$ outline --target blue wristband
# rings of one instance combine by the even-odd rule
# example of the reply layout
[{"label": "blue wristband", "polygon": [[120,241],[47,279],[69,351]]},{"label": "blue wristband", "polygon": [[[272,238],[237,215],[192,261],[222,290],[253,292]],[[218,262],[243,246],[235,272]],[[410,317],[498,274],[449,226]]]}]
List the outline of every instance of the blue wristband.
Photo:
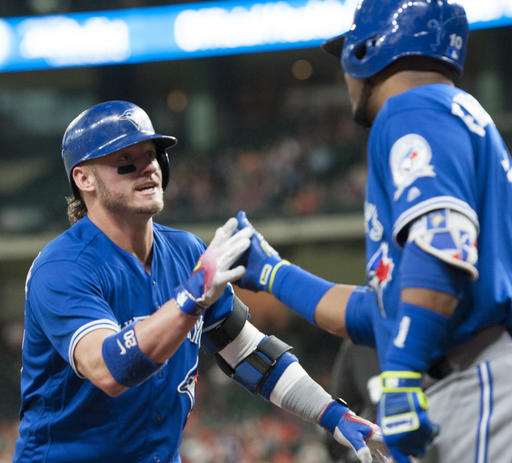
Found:
[{"label": "blue wristband", "polygon": [[159,369],[162,365],[155,362],[148,357],[140,350],[133,325],[129,325],[116,334],[109,336],[103,341],[102,350],[102,355],[106,365],[115,380],[120,384],[129,387],[131,387],[141,383]]},{"label": "blue wristband", "polygon": [[320,300],[328,290],[336,284],[320,278],[306,271],[295,265],[283,265],[278,268],[273,281],[272,292],[278,299],[312,324],[316,325],[314,318],[316,308]]},{"label": "blue wristband", "polygon": [[401,302],[393,340],[388,348],[383,365],[383,371],[396,371],[409,370],[423,372],[427,370],[441,351],[449,334],[449,325],[447,317],[439,313],[409,303]]}]

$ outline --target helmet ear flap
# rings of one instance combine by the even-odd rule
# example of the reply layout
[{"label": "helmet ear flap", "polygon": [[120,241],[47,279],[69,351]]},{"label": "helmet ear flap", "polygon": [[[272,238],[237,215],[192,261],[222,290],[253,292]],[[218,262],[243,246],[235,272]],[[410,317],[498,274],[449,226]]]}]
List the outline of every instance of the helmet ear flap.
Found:
[{"label": "helmet ear flap", "polygon": [[169,182],[170,178],[170,162],[168,154],[165,150],[160,150],[157,154],[157,159],[161,169],[162,173],[162,189],[165,190]]}]

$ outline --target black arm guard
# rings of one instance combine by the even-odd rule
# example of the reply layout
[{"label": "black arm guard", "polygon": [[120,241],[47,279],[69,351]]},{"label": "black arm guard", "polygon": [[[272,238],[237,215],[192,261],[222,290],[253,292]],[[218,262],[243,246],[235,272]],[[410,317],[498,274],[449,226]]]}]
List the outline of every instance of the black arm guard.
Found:
[{"label": "black arm guard", "polygon": [[242,330],[245,323],[248,318],[248,308],[235,294],[233,301],[233,309],[229,315],[215,327],[203,333],[201,344],[202,348],[208,353],[215,354],[223,349],[231,342],[235,339]]}]

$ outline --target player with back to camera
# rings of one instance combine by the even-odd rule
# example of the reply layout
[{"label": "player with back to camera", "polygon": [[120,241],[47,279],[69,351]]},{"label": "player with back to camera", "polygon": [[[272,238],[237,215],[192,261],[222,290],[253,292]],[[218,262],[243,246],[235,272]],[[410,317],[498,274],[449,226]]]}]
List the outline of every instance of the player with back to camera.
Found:
[{"label": "player with back to camera", "polygon": [[[382,394],[379,404],[379,421],[385,441],[397,463],[409,462],[409,456],[424,456],[423,463],[478,462],[507,463],[511,461],[509,443],[512,432],[512,387],[509,373],[512,369],[511,311],[512,283],[512,173],[511,157],[490,116],[473,97],[454,85],[454,77],[462,74],[468,37],[468,26],[464,8],[455,1],[441,0],[360,0],[350,31],[325,43],[323,48],[340,57],[356,121],[371,127],[368,144],[368,167],[365,212],[367,285],[357,287],[326,282],[281,259],[260,234],[253,234],[251,247],[245,257],[246,273],[239,283],[240,287],[268,291],[312,323],[325,330],[377,349],[380,363]],[[252,228],[243,212],[238,213],[239,229]]]},{"label": "player with back to camera", "polygon": [[214,355],[222,369],[248,390],[329,430],[339,442],[353,448],[362,463],[373,461],[368,445],[376,452],[383,446],[378,426],[355,416],[341,400],[335,400],[307,375],[284,342],[273,336],[266,336],[248,322],[247,308],[234,294],[229,283],[245,273],[244,266],[229,267],[250,244],[251,228],[235,233],[237,222],[233,217],[218,229],[208,248],[195,235],[153,223],[153,216],[163,209],[163,191],[169,182],[170,168],[166,150],[176,144],[176,138],[155,133],[149,117],[140,107],[125,101],[109,101],[89,108],[71,122],[63,137],[62,156],[74,196],[68,199],[68,214],[73,226],[43,248],[30,269],[26,287],[25,332],[22,354],[20,432],[13,461],[18,462],[79,463],[181,462],[178,449],[186,420],[194,404],[199,345]]}]

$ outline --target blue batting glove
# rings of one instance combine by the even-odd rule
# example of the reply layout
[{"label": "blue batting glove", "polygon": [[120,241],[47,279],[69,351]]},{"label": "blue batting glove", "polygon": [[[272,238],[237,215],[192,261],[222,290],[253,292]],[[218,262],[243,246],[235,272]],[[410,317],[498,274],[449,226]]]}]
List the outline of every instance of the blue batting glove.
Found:
[{"label": "blue batting glove", "polygon": [[270,245],[259,232],[256,231],[248,220],[244,211],[239,211],[237,215],[238,225],[239,230],[248,229],[254,230],[251,239],[251,243],[249,248],[235,264],[242,265],[247,268],[244,276],[236,282],[237,286],[254,291],[259,291],[263,290],[272,293],[272,286],[276,272],[283,265],[289,265],[288,261],[282,259],[277,252]]},{"label": "blue batting glove", "polygon": [[381,380],[382,394],[379,404],[379,417],[378,421],[381,428],[384,440],[392,456],[397,463],[410,463],[408,455],[419,457],[423,456],[427,447],[439,432],[439,425],[431,422],[427,415],[427,399],[421,387],[421,373],[409,371],[385,371],[380,376]]},{"label": "blue batting glove", "polygon": [[360,417],[353,412],[341,399],[337,399],[329,404],[323,413],[319,424],[327,430],[334,438],[337,442],[354,450],[360,462],[365,463],[372,463],[372,452],[377,457],[378,461],[385,462],[389,461],[385,456],[387,452],[379,427],[373,423]]}]

